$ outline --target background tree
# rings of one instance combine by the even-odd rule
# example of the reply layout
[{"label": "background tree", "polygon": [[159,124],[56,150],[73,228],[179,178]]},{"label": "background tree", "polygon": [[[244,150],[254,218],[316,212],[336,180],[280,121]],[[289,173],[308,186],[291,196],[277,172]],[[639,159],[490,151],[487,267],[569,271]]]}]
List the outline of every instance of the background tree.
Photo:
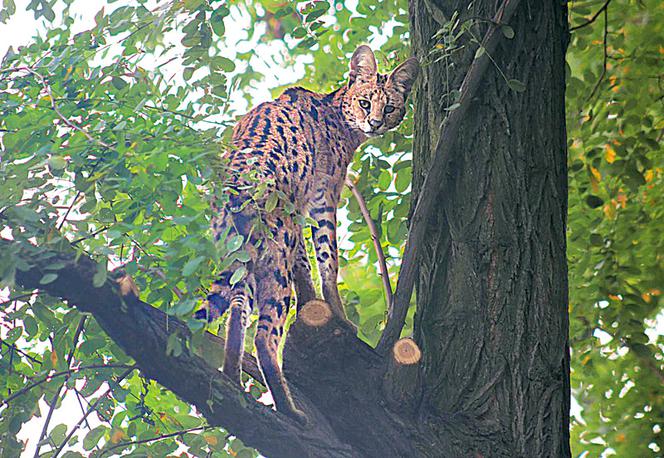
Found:
[{"label": "background tree", "polygon": [[[468,450],[491,456],[545,448],[567,454],[563,231],[565,189],[561,67],[567,35],[563,8],[554,2],[539,12],[523,3],[513,17],[501,18],[488,2],[412,2],[409,16],[406,1],[310,2],[295,5],[271,1],[192,1],[121,5],[111,2],[95,16],[95,26],[76,34],[72,3],[38,0],[27,5],[48,30],[31,45],[9,52],[0,66],[0,216],[2,220],[1,277],[12,293],[2,308],[0,454],[15,457],[22,445],[15,436],[24,423],[37,424],[42,455],[103,456],[130,452],[162,456],[183,449],[196,456],[256,456],[241,440],[274,457],[314,450],[321,455],[467,454]],[[317,91],[342,85],[347,58],[359,43],[372,42],[384,71],[409,54],[409,41],[427,66],[416,94],[415,113],[395,132],[364,145],[353,165],[353,182],[375,224],[393,285],[396,281],[408,228],[426,227],[427,239],[414,245],[418,295],[414,331],[411,306],[405,333],[413,332],[424,354],[418,371],[377,356],[336,321],[317,330],[300,322],[291,329],[284,364],[297,396],[317,422],[308,432],[253,402],[218,375],[220,341],[190,317],[216,269],[244,252],[232,239],[213,246],[208,235],[207,184],[215,175],[214,157],[224,145],[234,118],[261,97],[259,81],[272,85],[275,94],[294,80]],[[662,417],[662,343],[654,328],[661,308],[662,252],[658,229],[662,227],[661,80],[662,7],[656,1],[590,1],[571,4],[568,63],[569,233],[572,391],[576,402],[571,427],[573,453],[657,456]],[[375,346],[385,325],[387,307],[371,235],[358,202],[348,190],[343,206],[349,237],[342,243],[344,296],[363,341]],[[424,170],[444,170],[431,212],[409,215],[411,176],[416,196],[423,195]],[[445,112],[458,117],[468,110],[442,165],[431,159]],[[485,74],[475,98],[460,100],[460,81],[481,63]],[[50,420],[64,398],[80,404],[80,419],[60,425]],[[254,365],[247,364],[247,387],[254,398],[264,392]],[[393,313],[411,300],[401,279]],[[477,46],[493,24],[498,46]],[[14,1],[4,1],[0,20],[13,20]],[[135,280],[141,301],[134,297],[125,273]]]}]

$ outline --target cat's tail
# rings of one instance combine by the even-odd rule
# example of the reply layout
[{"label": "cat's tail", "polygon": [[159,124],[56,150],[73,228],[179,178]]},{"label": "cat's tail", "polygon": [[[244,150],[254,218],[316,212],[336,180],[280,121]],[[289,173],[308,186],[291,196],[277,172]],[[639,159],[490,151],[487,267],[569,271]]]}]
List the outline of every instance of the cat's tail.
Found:
[{"label": "cat's tail", "polygon": [[240,288],[234,289],[231,298],[229,307],[230,313],[227,324],[227,330],[224,361],[222,371],[235,381],[239,383],[241,379],[241,372],[242,358],[244,351],[244,346],[245,334],[252,307],[252,301],[245,287],[241,286]]}]

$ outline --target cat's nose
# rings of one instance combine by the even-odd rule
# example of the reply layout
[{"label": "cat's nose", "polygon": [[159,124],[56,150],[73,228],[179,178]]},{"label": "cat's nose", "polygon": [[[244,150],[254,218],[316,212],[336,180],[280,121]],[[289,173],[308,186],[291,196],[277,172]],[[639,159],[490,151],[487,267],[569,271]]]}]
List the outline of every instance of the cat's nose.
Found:
[{"label": "cat's nose", "polygon": [[378,128],[383,125],[383,121],[379,119],[370,119],[369,121],[369,125],[374,128]]}]

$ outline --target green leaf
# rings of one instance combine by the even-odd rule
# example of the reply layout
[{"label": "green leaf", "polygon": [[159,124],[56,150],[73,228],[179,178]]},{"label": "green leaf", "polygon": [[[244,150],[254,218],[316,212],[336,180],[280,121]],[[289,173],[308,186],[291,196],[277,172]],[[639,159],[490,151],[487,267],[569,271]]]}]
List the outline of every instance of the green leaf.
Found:
[{"label": "green leaf", "polygon": [[248,262],[252,259],[251,258],[249,254],[246,250],[241,250],[236,252],[234,256],[236,260],[237,260],[241,262]]},{"label": "green leaf", "polygon": [[227,15],[223,13],[228,10],[224,8],[217,8],[212,14],[210,18],[210,25],[214,33],[219,37],[223,37],[225,33],[224,16]]},{"label": "green leaf", "polygon": [[6,336],[3,340],[8,344],[14,344],[22,334],[23,328],[20,326],[16,326],[8,331]]},{"label": "green leaf", "polygon": [[302,27],[296,27],[291,33],[291,36],[292,34],[293,38],[298,39],[305,37],[307,34],[307,30]]},{"label": "green leaf", "polygon": [[83,448],[87,451],[92,450],[99,442],[105,433],[109,429],[105,426],[101,425],[94,428],[87,433],[83,441]]},{"label": "green leaf", "polygon": [[104,285],[106,281],[107,277],[107,261],[103,260],[102,262],[97,263],[96,268],[96,272],[93,277],[93,286],[98,288]]},{"label": "green leaf", "polygon": [[483,48],[485,47],[481,45],[477,48],[474,58],[477,59],[479,58],[486,53],[486,48]]},{"label": "green leaf", "polygon": [[594,246],[602,246],[604,243],[604,239],[601,235],[596,233],[592,233],[591,235],[590,233],[590,244]]},{"label": "green leaf", "polygon": [[239,249],[242,245],[244,241],[244,237],[241,235],[235,235],[229,239],[226,243],[226,248],[229,254]]},{"label": "green leaf", "polygon": [[167,340],[166,354],[170,356],[177,357],[182,354],[182,345],[178,334],[174,333],[170,334]]},{"label": "green leaf", "polygon": [[43,285],[49,284],[56,280],[58,278],[58,274],[56,273],[47,273],[40,279],[39,283]]},{"label": "green leaf", "polygon": [[80,452],[70,451],[67,451],[62,454],[62,458],[84,458],[84,454],[83,456]]},{"label": "green leaf", "polygon": [[268,197],[265,204],[265,211],[269,213],[273,211],[276,207],[279,199],[277,193],[272,192]]},{"label": "green leaf", "polygon": [[411,177],[412,173],[410,167],[397,173],[395,181],[395,188],[397,192],[402,193],[407,189],[411,181]]},{"label": "green leaf", "polygon": [[244,266],[240,266],[233,274],[230,279],[229,282],[232,288],[232,286],[233,286],[242,280],[245,276],[247,272],[247,268]]},{"label": "green leaf", "polygon": [[50,439],[56,444],[58,445],[64,441],[67,431],[67,424],[57,424],[52,430],[49,435]]},{"label": "green leaf", "polygon": [[60,170],[64,169],[67,163],[67,162],[63,157],[59,156],[53,156],[49,158],[48,163],[49,167],[54,170]]},{"label": "green leaf", "polygon": [[275,19],[279,19],[286,16],[294,13],[293,7],[290,5],[286,5],[278,10],[274,13],[274,17]]},{"label": "green leaf", "polygon": [[504,36],[509,39],[513,39],[515,35],[513,28],[507,25],[502,25],[501,28],[501,30]]},{"label": "green leaf", "polygon": [[111,83],[116,89],[121,90],[125,88],[128,84],[123,78],[117,76],[113,76],[111,80]]},{"label": "green leaf", "polygon": [[193,274],[201,263],[205,260],[205,256],[199,256],[195,258],[190,260],[185,264],[183,268],[182,273],[185,277],[187,277]]},{"label": "green leaf", "polygon": [[236,67],[234,62],[231,60],[225,57],[221,56],[215,56],[213,59],[214,65],[220,68],[224,71],[229,73],[234,71]]},{"label": "green leaf", "polygon": [[28,336],[33,337],[38,331],[38,324],[34,317],[30,315],[26,315],[23,319],[23,324],[25,328],[25,330],[28,335]]},{"label": "green leaf", "polygon": [[509,88],[516,92],[524,92],[526,89],[526,85],[520,81],[516,79],[510,79],[507,81]]}]

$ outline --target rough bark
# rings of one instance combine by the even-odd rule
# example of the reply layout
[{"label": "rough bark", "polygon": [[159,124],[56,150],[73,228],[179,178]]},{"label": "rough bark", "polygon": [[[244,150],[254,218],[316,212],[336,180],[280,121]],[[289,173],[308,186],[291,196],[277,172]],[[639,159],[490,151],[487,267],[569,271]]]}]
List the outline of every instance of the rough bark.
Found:
[{"label": "rough bark", "polygon": [[[423,352],[424,402],[444,417],[455,418],[460,435],[454,438],[456,456],[569,456],[568,416],[569,388],[567,285],[565,234],[567,195],[566,142],[564,111],[564,58],[567,36],[566,8],[561,2],[549,1],[535,5],[523,1],[510,23],[516,36],[503,40],[491,57],[509,79],[517,79],[526,85],[523,92],[512,91],[495,66],[490,67],[457,135],[453,140],[452,162],[443,165],[448,172],[428,224],[428,242],[419,253],[415,337]],[[448,102],[441,97],[448,88],[457,88],[476,50],[472,47],[449,60],[425,67],[416,95],[415,164],[414,192],[417,196],[428,168],[442,165],[428,163]],[[416,55],[424,59],[433,45],[430,37],[441,27],[434,18],[451,17],[454,10],[461,12],[461,19],[493,17],[495,2],[415,0],[411,5],[411,28]],[[481,33],[487,26],[481,23],[473,31]]]},{"label": "rough bark", "polygon": [[[290,328],[284,351],[284,370],[296,402],[311,420],[304,426],[252,400],[205,359],[184,346],[178,357],[166,352],[168,336],[176,331],[185,341],[190,333],[182,322],[139,300],[115,278],[96,289],[92,283],[96,264],[84,255],[76,260],[73,254],[53,254],[68,263],[53,283],[39,285],[45,266],[53,261],[32,258],[29,247],[11,247],[32,266],[17,274],[17,282],[26,289],[39,288],[92,315],[116,343],[135,359],[141,371],[196,407],[211,425],[220,425],[269,457],[464,457],[569,456],[568,420],[569,398],[569,367],[567,341],[567,285],[565,256],[566,173],[564,109],[564,56],[567,30],[564,4],[550,1],[536,7],[522,1],[510,23],[516,36],[503,40],[491,56],[507,75],[526,84],[525,92],[513,93],[493,66],[488,68],[475,98],[469,101],[457,137],[444,140],[453,143],[451,163],[429,163],[445,112],[442,96],[448,88],[458,87],[474,57],[476,46],[468,42],[465,53],[454,57],[451,70],[444,61],[425,66],[415,97],[416,110],[414,200],[420,191],[425,172],[443,166],[446,171],[433,210],[422,219],[428,226],[426,239],[418,250],[417,308],[414,338],[422,352],[408,351],[422,358],[396,360],[393,352],[377,352],[356,337],[354,329],[324,311],[325,303]],[[415,0],[411,2],[412,37],[417,56],[424,61],[434,43],[430,39],[454,9],[478,18],[494,17],[496,5],[488,0],[454,2]],[[260,379],[254,360],[246,359],[245,370]],[[223,340],[209,334],[209,348],[222,348]],[[481,36],[488,26],[482,21],[472,30]],[[0,250],[14,244],[10,241],[0,241]]]}]

